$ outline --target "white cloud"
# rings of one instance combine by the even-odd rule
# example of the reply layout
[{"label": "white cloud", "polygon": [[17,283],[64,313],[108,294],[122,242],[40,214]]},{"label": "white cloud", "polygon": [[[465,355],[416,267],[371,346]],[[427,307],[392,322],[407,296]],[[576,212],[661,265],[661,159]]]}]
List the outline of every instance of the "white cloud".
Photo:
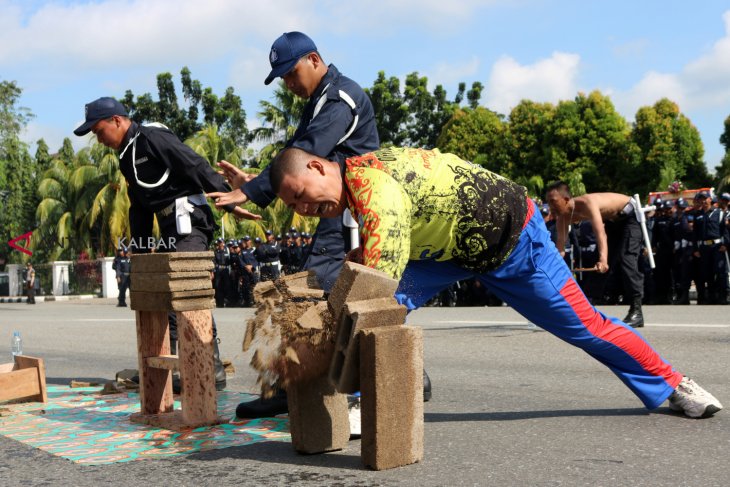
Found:
[{"label": "white cloud", "polygon": [[725,26],[725,36],[713,44],[707,52],[696,59],[686,64],[679,73],[660,73],[653,71],[646,73],[641,80],[626,92],[617,92],[613,100],[622,112],[631,116],[642,106],[651,105],[661,98],[666,97],[678,103],[682,112],[689,112],[710,109],[720,106],[730,106],[730,10],[723,15]]},{"label": "white cloud", "polygon": [[357,23],[364,32],[372,31],[380,35],[391,33],[401,28],[404,24],[423,26],[425,36],[446,32],[450,33],[457,32],[464,27],[464,23],[474,19],[479,9],[497,5],[513,5],[516,1],[497,0],[394,0],[375,2],[364,2],[360,0],[331,0],[326,2],[322,11],[335,19],[328,27],[339,32],[351,32],[353,19],[357,19]]},{"label": "white cloud", "polygon": [[25,63],[29,65],[44,63],[51,67],[59,65],[101,69],[114,66],[149,64],[189,62],[208,58],[214,54],[239,49],[252,39],[270,41],[286,29],[308,27],[316,22],[306,5],[295,0],[285,0],[274,2],[244,2],[233,0],[209,0],[204,3],[193,0],[108,0],[100,2],[69,5],[50,3],[29,14],[24,14],[15,4],[5,1],[0,3],[3,12],[0,33],[0,67],[4,65]]},{"label": "white cloud", "polygon": [[[435,87],[438,83],[447,87],[458,84],[460,82],[464,82],[475,77],[480,66],[480,59],[474,55],[471,59],[462,63],[440,63],[433,67],[427,75],[429,82],[429,87]],[[470,82],[468,88],[470,87]]]},{"label": "white cloud", "polygon": [[556,52],[549,58],[540,60],[530,65],[521,65],[514,59],[508,56],[504,56],[497,60],[493,67],[489,78],[486,84],[485,103],[487,107],[500,113],[506,114],[523,99],[528,99],[540,102],[551,102],[555,103],[561,100],[574,98],[577,93],[576,79],[580,64],[580,56],[575,54]]}]

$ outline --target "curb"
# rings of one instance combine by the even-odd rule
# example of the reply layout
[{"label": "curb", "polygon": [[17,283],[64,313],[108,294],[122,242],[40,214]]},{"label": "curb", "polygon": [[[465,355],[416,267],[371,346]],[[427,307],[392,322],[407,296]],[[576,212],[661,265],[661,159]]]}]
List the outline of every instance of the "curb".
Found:
[{"label": "curb", "polygon": [[[61,301],[65,301],[87,299],[93,299],[99,297],[95,295],[66,295],[64,296],[36,296],[36,303],[45,302]],[[28,297],[24,296],[16,296],[10,297],[4,296],[6,297],[0,297],[0,303],[25,303]]]}]

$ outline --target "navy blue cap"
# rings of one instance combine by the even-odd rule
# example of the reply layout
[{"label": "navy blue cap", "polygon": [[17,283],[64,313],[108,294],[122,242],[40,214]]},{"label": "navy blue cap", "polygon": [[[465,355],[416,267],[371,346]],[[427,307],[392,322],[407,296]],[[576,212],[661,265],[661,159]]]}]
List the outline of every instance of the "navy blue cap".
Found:
[{"label": "navy blue cap", "polygon": [[227,242],[227,246],[234,246],[236,242],[234,241],[236,240],[230,240]]},{"label": "navy blue cap", "polygon": [[269,59],[271,67],[271,71],[265,80],[265,85],[269,85],[275,78],[284,76],[293,69],[296,64],[301,57],[317,50],[316,46],[310,37],[300,32],[291,32],[283,34],[275,40],[270,50]]},{"label": "navy blue cap", "polygon": [[281,234],[277,234],[276,236],[276,240],[282,240],[282,238]]},{"label": "navy blue cap", "polygon": [[720,199],[730,201],[730,193],[722,193],[720,197]]},{"label": "navy blue cap", "polygon": [[694,198],[697,199],[705,199],[710,197],[709,193],[705,191],[701,191],[697,193]]},{"label": "navy blue cap", "polygon": [[689,205],[685,199],[680,197],[680,198],[677,199],[675,203],[676,205],[677,206],[681,208],[687,208]]},{"label": "navy blue cap", "polygon": [[259,237],[256,237],[254,240],[255,243],[261,243],[262,241],[263,240]]},{"label": "navy blue cap", "polygon": [[294,238],[299,238],[299,233],[295,231],[294,230],[291,234],[291,237]]},{"label": "navy blue cap", "polygon": [[273,235],[273,232],[270,230],[266,230],[265,233],[265,235]]},{"label": "navy blue cap", "polygon": [[245,235],[242,240],[245,241],[250,241],[251,239],[249,235]]},{"label": "navy blue cap", "polygon": [[672,201],[668,200],[663,203],[663,208],[666,209],[671,209],[674,205],[674,203]]},{"label": "navy blue cap", "polygon": [[113,98],[109,97],[102,97],[85,105],[85,122],[80,126],[74,130],[74,134],[78,136],[87,135],[97,122],[110,118],[115,115],[128,117],[128,113],[122,104]]},{"label": "navy blue cap", "polygon": [[304,238],[310,238],[310,234],[307,232],[302,232],[301,236]]}]

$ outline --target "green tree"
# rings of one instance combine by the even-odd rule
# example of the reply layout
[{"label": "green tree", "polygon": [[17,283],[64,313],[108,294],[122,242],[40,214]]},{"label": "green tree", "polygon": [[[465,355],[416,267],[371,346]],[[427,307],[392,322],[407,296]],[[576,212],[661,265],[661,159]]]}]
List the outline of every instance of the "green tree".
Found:
[{"label": "green tree", "polygon": [[306,100],[298,97],[288,90],[284,82],[280,80],[273,94],[273,101],[259,101],[260,111],[256,114],[263,125],[253,130],[253,139],[266,144],[259,152],[256,165],[262,169],[268,165],[276,154],[283,148],[286,142],[293,137],[302,115]]},{"label": "green tree", "polygon": [[718,191],[727,191],[730,187],[730,115],[724,121],[724,130],[719,140],[725,149],[725,153],[720,165],[716,167],[716,176],[718,183]]},{"label": "green tree", "polygon": [[638,148],[640,156],[639,163],[635,165],[632,177],[634,189],[641,194],[652,191],[664,191],[668,182],[677,179],[682,180],[687,187],[696,187],[710,184],[710,178],[703,160],[704,148],[697,130],[691,123],[687,117],[681,114],[677,104],[665,98],[660,100],[652,106],[641,107],[637,112],[631,138]]},{"label": "green tree", "polygon": [[47,256],[49,260],[66,259],[73,260],[83,252],[93,256],[100,245],[100,231],[94,231],[93,211],[99,190],[99,170],[90,156],[89,148],[75,154],[70,140],[65,138],[61,149],[44,174],[37,190],[42,199],[36,211],[36,216],[39,223],[38,232],[34,234],[31,244],[35,252],[39,252]]},{"label": "green tree", "polygon": [[[15,82],[0,81],[0,200],[3,210],[0,214],[0,237],[4,243],[34,228],[33,210],[35,189],[33,183],[34,165],[26,144],[20,140],[20,133],[33,116],[29,109],[17,105],[23,90]],[[0,253],[0,262],[21,262],[26,256],[4,244]]]},{"label": "green tree", "polygon": [[449,121],[445,124],[435,145],[443,152],[453,153],[464,159],[477,163],[492,171],[507,175],[505,172],[510,170],[505,146],[507,126],[498,114],[484,107],[458,109]]},{"label": "green tree", "polygon": [[400,80],[394,76],[387,78],[384,71],[379,71],[378,76],[371,87],[364,90],[370,98],[375,112],[376,123],[381,145],[390,145],[399,146],[403,145],[406,135],[404,128],[405,122],[408,116],[408,106],[403,99],[400,89]]},{"label": "green tree", "polygon": [[249,135],[246,123],[246,116],[241,100],[232,87],[227,88],[223,96],[218,98],[209,87],[203,88],[200,81],[192,79],[189,69],[185,66],[181,71],[181,86],[185,106],[180,106],[172,75],[168,73],[160,73],[157,77],[158,100],[154,102],[152,95],[148,93],[135,97],[131,90],[127,90],[121,102],[129,111],[131,118],[139,123],[150,122],[160,122],[169,127],[181,140],[185,140],[202,129],[204,123],[217,126],[222,133],[243,147],[248,143]]}]

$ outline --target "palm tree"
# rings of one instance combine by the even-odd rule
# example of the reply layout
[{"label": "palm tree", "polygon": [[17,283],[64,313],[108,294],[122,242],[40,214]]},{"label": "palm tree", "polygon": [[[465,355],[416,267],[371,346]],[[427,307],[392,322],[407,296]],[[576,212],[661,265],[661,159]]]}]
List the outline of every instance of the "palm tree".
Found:
[{"label": "palm tree", "polygon": [[262,122],[262,126],[253,130],[254,140],[268,144],[259,151],[259,167],[264,167],[272,160],[274,155],[284,147],[285,142],[294,135],[305,105],[307,101],[298,97],[288,90],[282,80],[274,91],[274,102],[260,101],[260,111],[256,114]]},{"label": "palm tree", "polygon": [[61,258],[71,259],[83,252],[92,253],[92,227],[89,223],[90,215],[98,189],[98,169],[90,158],[87,149],[74,154],[69,139],[64,139],[64,146],[45,172],[38,188],[38,193],[42,199],[36,211],[36,216],[40,223],[40,240],[33,240],[32,245],[52,245],[48,250],[48,256],[52,261]]},{"label": "palm tree", "polygon": [[90,148],[91,158],[96,162],[97,176],[94,185],[100,188],[95,196],[92,208],[84,222],[91,228],[99,224],[100,234],[99,250],[105,255],[112,255],[120,240],[124,238],[128,239],[130,235],[129,212],[130,202],[128,197],[126,180],[119,168],[119,159],[115,151],[97,143]]}]

